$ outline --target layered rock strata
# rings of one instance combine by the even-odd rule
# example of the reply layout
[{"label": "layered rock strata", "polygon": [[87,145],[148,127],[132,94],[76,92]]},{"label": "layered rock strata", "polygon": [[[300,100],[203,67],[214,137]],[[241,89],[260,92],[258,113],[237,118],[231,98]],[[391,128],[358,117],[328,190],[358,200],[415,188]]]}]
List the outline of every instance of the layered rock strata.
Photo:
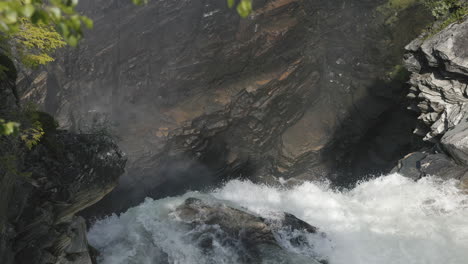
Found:
[{"label": "layered rock strata", "polygon": [[468,19],[459,23],[452,24],[440,32],[432,36],[422,36],[408,45],[405,60],[406,66],[412,73],[410,81],[412,86],[408,97],[417,102],[410,107],[421,115],[417,118],[422,122],[414,132],[437,145],[434,148],[423,152],[410,154],[402,160],[396,169],[415,178],[427,175],[434,175],[446,178],[452,178],[461,180],[461,185],[465,187],[468,180],[468,52]]}]

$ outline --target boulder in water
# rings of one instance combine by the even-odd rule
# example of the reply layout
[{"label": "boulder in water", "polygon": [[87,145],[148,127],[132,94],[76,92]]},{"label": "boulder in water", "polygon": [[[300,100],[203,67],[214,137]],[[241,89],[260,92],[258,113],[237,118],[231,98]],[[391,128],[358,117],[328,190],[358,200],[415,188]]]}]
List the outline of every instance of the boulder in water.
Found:
[{"label": "boulder in water", "polygon": [[[275,252],[275,255],[286,261],[285,263],[300,263],[299,260],[304,260],[305,258],[299,254],[288,252],[285,248],[284,243],[287,243],[289,247],[298,248],[308,247],[312,253],[313,246],[308,242],[307,235],[315,234],[324,237],[324,233],[319,234],[317,228],[299,219],[292,214],[284,213],[284,216],[277,220],[266,219],[248,212],[221,204],[209,203],[196,198],[187,198],[185,202],[176,209],[175,214],[179,220],[186,223],[191,226],[191,238],[195,240],[204,251],[208,254],[218,245],[229,248],[238,254],[240,263],[260,263],[268,258],[271,258],[271,252]],[[281,231],[286,231],[294,236],[283,237]],[[307,258],[309,262],[311,258]],[[321,263],[325,263],[323,259]]]}]

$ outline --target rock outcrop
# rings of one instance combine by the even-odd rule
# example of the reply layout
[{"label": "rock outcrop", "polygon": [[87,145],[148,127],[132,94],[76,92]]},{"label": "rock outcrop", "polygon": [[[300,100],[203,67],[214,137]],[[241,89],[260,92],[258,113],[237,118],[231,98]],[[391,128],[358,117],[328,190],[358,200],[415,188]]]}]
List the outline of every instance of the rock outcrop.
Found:
[{"label": "rock outcrop", "polygon": [[95,26],[78,48],[62,52],[55,65],[30,77],[34,84],[32,90],[27,78],[20,81],[22,99],[40,102],[44,110],[54,115],[65,128],[76,129],[86,127],[90,123],[107,121],[121,139],[120,146],[129,155],[128,172],[122,179],[119,187],[94,214],[120,211],[137,204],[147,195],[155,198],[180,194],[187,189],[198,189],[234,177],[246,177],[256,181],[270,182],[279,177],[311,180],[326,177],[343,184],[354,181],[358,175],[390,169],[401,156],[411,150],[411,136],[414,123],[412,113],[406,112],[402,102],[404,83],[390,81],[389,74],[400,61],[402,49],[427,23],[429,15],[417,6],[395,12],[391,23],[377,10],[386,0],[331,1],[327,0],[255,0],[255,14],[242,20],[235,11],[227,8],[225,1],[213,0],[149,1],[147,6],[135,7],[128,1],[80,0],[80,8],[95,20]]},{"label": "rock outcrop", "polygon": [[468,75],[468,52],[466,48],[468,33],[468,21],[453,24],[433,36],[427,37],[423,36],[415,40],[406,47],[409,52],[406,56],[405,61],[408,69],[413,72],[410,82],[412,86],[409,98],[418,98],[418,102],[417,108],[421,113],[419,119],[431,128],[426,132],[423,127],[419,129],[415,132],[424,136],[426,140],[432,140],[436,141],[449,130],[453,128],[465,119],[468,115],[468,95],[467,91]]},{"label": "rock outcrop", "polygon": [[[125,158],[111,138],[104,134],[76,134],[56,129],[54,119],[48,114],[16,108],[15,103],[5,104],[0,113],[0,117],[21,122],[22,136],[0,136],[0,264],[92,264],[92,258],[86,237],[87,228],[84,218],[75,215],[79,212],[100,200],[117,185],[119,176],[124,173]],[[29,138],[28,133],[38,133],[27,126],[32,122],[40,122],[41,129],[44,133],[39,140]],[[8,96],[14,96],[7,88],[2,81],[1,93]],[[29,147],[24,143],[29,140],[35,140]],[[16,100],[5,99],[11,102]]]},{"label": "rock outcrop", "polygon": [[[233,250],[240,256],[239,263],[264,263],[261,258],[269,256],[264,251],[275,251],[274,256],[282,256],[281,260],[290,263],[297,263],[289,261],[284,245],[280,244],[277,237],[281,236],[279,231],[283,230],[295,235],[288,239],[287,243],[293,247],[307,247],[312,250],[314,245],[310,245],[306,237],[307,235],[314,234],[326,240],[324,233],[319,233],[317,228],[312,226],[290,214],[286,213],[277,220],[267,220],[261,217],[253,215],[244,211],[221,204],[210,204],[195,198],[188,198],[183,204],[176,209],[175,214],[180,221],[190,225],[192,238],[208,255],[214,243],[220,243],[225,247],[231,245]],[[326,263],[326,261],[319,259],[314,263]],[[314,260],[307,259],[307,264]],[[313,251],[308,253],[313,256]]]},{"label": "rock outcrop", "polygon": [[468,51],[468,19],[459,23],[452,24],[433,36],[422,36],[411,43],[407,46],[408,53],[405,57],[406,66],[412,73],[410,81],[412,86],[408,97],[417,102],[410,108],[420,113],[419,120],[422,121],[415,133],[436,144],[433,149],[418,153],[413,153],[404,158],[395,170],[414,178],[418,178],[427,175],[435,175],[445,178],[461,179],[461,186],[465,186],[468,179]]}]

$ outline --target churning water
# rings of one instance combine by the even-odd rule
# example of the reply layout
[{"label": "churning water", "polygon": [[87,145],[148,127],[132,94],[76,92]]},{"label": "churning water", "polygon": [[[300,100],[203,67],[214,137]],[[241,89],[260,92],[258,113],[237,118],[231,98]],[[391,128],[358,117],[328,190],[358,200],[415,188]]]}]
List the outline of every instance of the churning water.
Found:
[{"label": "churning water", "polygon": [[[95,223],[89,231],[89,242],[101,252],[100,264],[121,264],[126,263],[139,264],[162,263],[163,259],[170,263],[188,264],[223,263],[237,263],[236,252],[218,245],[211,254],[204,254],[200,248],[186,238],[192,230],[180,224],[171,212],[188,197],[196,197],[201,199],[221,202],[240,208],[267,218],[277,216],[279,212],[288,212],[316,227],[328,235],[320,240],[315,237],[313,251],[334,264],[468,264],[468,197],[460,192],[456,187],[456,182],[442,182],[434,178],[425,178],[415,182],[395,173],[362,183],[352,190],[339,192],[331,189],[325,184],[309,182],[290,188],[280,188],[254,184],[248,181],[231,181],[221,188],[206,194],[192,192],[179,197],[156,200],[148,199],[140,205],[119,216],[112,216]],[[273,257],[263,263],[317,263],[304,251],[298,251],[279,241],[293,256],[304,255],[293,262],[280,257]]]}]

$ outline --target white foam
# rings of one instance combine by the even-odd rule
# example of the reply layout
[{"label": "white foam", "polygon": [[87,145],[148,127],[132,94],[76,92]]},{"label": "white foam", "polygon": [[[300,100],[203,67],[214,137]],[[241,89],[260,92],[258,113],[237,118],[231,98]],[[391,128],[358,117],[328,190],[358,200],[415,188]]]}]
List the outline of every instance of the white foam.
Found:
[{"label": "white foam", "polygon": [[308,182],[289,189],[257,185],[247,181],[234,180],[209,194],[188,193],[181,197],[164,199],[156,201],[148,199],[143,203],[118,217],[114,216],[98,222],[89,231],[89,242],[103,253],[100,263],[105,264],[133,263],[137,264],[156,263],[166,254],[170,263],[236,263],[235,254],[221,247],[211,256],[206,256],[186,238],[189,230],[175,222],[171,213],[186,197],[197,197],[207,200],[224,200],[233,205],[246,208],[250,211],[266,217],[274,217],[279,212],[288,212],[327,233],[328,239],[313,241],[317,244],[314,249],[322,256],[326,256],[331,264],[468,264],[468,197],[460,192],[456,187],[456,182],[441,182],[433,178],[424,178],[416,183],[395,173],[362,183],[352,190],[344,192],[332,191],[327,185]]}]

